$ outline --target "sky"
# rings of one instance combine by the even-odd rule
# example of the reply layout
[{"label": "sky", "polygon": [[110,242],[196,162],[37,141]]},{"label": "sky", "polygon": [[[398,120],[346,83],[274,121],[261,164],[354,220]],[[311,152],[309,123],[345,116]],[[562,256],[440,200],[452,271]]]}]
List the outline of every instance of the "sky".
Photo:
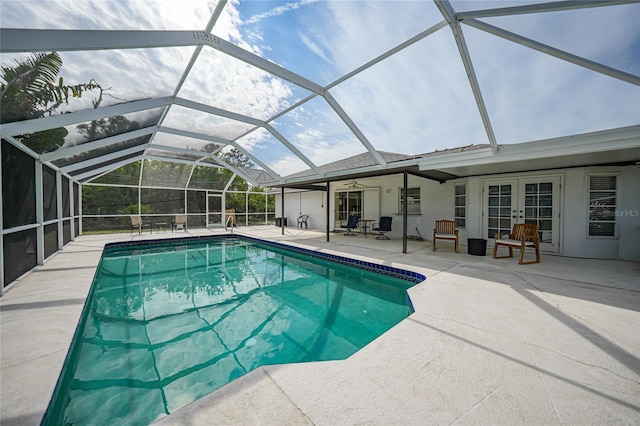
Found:
[{"label": "sky", "polygon": [[[408,39],[443,21],[443,17],[432,1],[399,0],[361,1],[247,1],[229,0],[212,33],[325,87]],[[489,142],[450,27],[445,27],[331,88],[330,92],[372,146],[378,150],[414,154]],[[465,25],[461,26],[498,144],[512,144],[640,124],[640,89],[634,85],[582,68]],[[217,2],[202,0],[58,1],[0,0],[0,23],[2,27],[27,28],[178,30],[204,30]],[[571,11],[487,18],[484,22],[634,75],[640,75],[640,3]],[[205,46],[177,93],[180,97],[265,121],[311,95],[309,91]],[[102,105],[174,94],[195,47],[166,48],[62,53],[65,82],[85,82],[93,78],[109,89]],[[316,166],[367,151],[323,97],[315,97],[269,123]],[[282,176],[310,167],[266,130],[173,105],[161,125],[235,140]],[[526,4],[522,1],[451,1],[452,7],[458,11]],[[163,134],[158,143],[199,149],[204,143]],[[90,97],[68,106],[68,110],[91,108]],[[0,54],[3,67],[20,55]]]}]

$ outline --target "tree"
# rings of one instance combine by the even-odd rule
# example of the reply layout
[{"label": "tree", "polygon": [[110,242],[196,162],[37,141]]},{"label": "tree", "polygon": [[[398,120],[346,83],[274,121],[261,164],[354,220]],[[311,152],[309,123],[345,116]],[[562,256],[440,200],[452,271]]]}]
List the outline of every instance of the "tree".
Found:
[{"label": "tree", "polygon": [[[39,118],[52,114],[63,104],[68,104],[70,98],[80,98],[84,92],[96,89],[100,90],[100,99],[102,95],[102,87],[92,79],[90,82],[71,85],[65,85],[62,77],[58,77],[62,63],[60,55],[55,51],[50,53],[36,53],[21,61],[15,60],[14,66],[2,66],[0,73],[0,123],[6,123]],[[64,139],[68,133],[65,128],[58,128],[32,134],[21,135],[16,138],[35,151],[40,153],[55,150],[64,143]]]},{"label": "tree", "polygon": [[222,160],[233,166],[240,167],[253,168],[254,164],[247,156],[235,148],[233,148],[228,151],[222,154],[221,157]]}]

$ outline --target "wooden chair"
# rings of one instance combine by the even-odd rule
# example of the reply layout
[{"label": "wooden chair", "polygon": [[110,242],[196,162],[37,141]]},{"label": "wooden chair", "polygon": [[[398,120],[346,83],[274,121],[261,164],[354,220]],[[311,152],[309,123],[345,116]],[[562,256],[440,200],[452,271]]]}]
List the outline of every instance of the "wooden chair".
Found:
[{"label": "wooden chair", "polygon": [[141,217],[141,216],[136,215],[132,215],[130,216],[131,220],[131,235],[133,234],[133,230],[135,229],[137,230],[139,235],[141,234],[144,227],[148,227],[150,228],[150,232],[152,232],[152,225],[150,221],[143,221]]},{"label": "wooden chair", "polygon": [[[513,257],[513,248],[520,248],[519,265],[525,264],[540,263],[540,250],[539,229],[539,225],[523,223],[514,224],[514,225],[511,233],[496,233],[493,251],[493,258],[496,259],[500,258]],[[536,258],[535,261],[524,262],[523,259],[526,247],[530,247],[535,249]],[[497,250],[499,246],[506,246],[509,250],[509,256],[497,256]],[[501,239],[501,235],[508,235],[508,239]]]},{"label": "wooden chair", "polygon": [[435,227],[433,230],[433,251],[437,250],[436,249],[436,239],[454,241],[454,248],[456,253],[459,253],[459,233],[454,220],[436,220]]},{"label": "wooden chair", "polygon": [[309,217],[309,215],[300,215],[297,220],[298,226],[301,230],[302,228],[303,224],[304,225],[304,229],[307,229],[308,224],[307,224]]},{"label": "wooden chair", "polygon": [[179,230],[184,230],[184,232],[187,232],[187,216],[185,215],[176,215],[174,220],[172,222],[172,232],[176,232]]}]

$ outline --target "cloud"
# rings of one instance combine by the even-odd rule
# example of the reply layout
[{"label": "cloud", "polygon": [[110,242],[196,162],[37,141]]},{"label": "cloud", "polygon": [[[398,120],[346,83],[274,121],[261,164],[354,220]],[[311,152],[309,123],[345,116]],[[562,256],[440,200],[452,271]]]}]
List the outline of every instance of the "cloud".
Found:
[{"label": "cloud", "polygon": [[[451,30],[447,27],[331,89],[335,98],[376,149],[411,154],[489,142]],[[550,57],[462,25],[488,112],[499,143],[512,143],[635,124],[638,120],[637,100],[640,88]],[[313,80],[331,79],[353,70],[444,19],[432,2],[293,1],[242,20],[239,1],[229,0],[212,33],[268,59],[288,61],[288,67]],[[204,30],[214,5],[205,0],[161,1],[2,1],[1,27],[42,28]],[[634,18],[639,5],[627,5],[532,16],[498,18],[495,22],[544,42],[559,41],[559,46],[630,73],[640,73],[640,56],[634,54],[640,45],[640,31]],[[178,96],[265,121],[310,93],[210,47],[204,47],[182,87]],[[68,83],[85,82],[92,78],[111,90],[101,105],[173,94],[191,58],[194,47],[61,53],[64,61],[62,75]],[[347,128],[338,115],[319,98],[276,120],[279,130],[312,161],[319,165],[365,151],[363,145]],[[173,105],[163,124],[231,139],[238,138],[254,126]],[[266,131],[260,129],[238,142],[284,176],[309,167]],[[285,32],[270,20],[278,17],[297,22],[294,30]],[[91,96],[75,102],[69,109],[91,108]],[[21,55],[1,55],[3,64]]]},{"label": "cloud", "polygon": [[299,8],[308,4],[314,3],[319,0],[303,0],[298,2],[290,2],[286,4],[281,6],[277,6],[265,12],[258,14],[252,16],[246,20],[241,24],[246,25],[250,25],[255,24],[263,20],[271,17],[278,16],[282,15],[288,12]]}]

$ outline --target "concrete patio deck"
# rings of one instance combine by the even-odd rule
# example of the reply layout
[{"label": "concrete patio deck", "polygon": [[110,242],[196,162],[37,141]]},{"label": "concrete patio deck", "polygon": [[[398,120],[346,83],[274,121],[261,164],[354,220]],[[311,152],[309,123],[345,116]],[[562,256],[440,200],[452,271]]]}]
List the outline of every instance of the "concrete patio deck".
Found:
[{"label": "concrete patio deck", "polygon": [[[284,236],[277,227],[241,228],[235,232],[414,270],[429,278],[409,291],[416,312],[347,360],[262,367],[157,422],[162,425],[258,424],[435,424],[537,425],[542,424],[640,424],[640,263],[568,258],[543,254],[541,264],[519,266],[516,259],[497,259],[468,255],[464,245],[457,255],[450,244],[438,244],[439,250],[432,253],[430,241],[409,241],[408,254],[402,254],[401,240],[383,241],[332,234],[328,243],[323,232],[287,228]],[[38,425],[46,408],[65,357],[105,242],[143,238],[124,234],[79,237],[0,297],[1,364],[0,425]],[[153,238],[177,237],[184,234],[153,234]],[[205,230],[188,230],[191,235],[211,234]]]}]

